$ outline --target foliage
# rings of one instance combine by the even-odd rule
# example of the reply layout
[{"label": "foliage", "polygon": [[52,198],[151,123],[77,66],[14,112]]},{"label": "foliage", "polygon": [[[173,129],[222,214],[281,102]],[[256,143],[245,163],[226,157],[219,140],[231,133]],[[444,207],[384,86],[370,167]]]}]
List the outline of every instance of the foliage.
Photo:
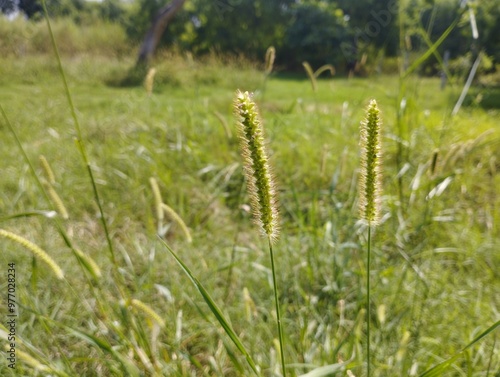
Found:
[{"label": "foliage", "polygon": [[308,2],[296,4],[291,8],[290,15],[291,20],[289,25],[286,29],[284,40],[282,53],[278,55],[278,62],[286,62],[289,67],[299,67],[303,61],[307,61],[314,66],[319,66],[325,64],[332,64],[337,65],[344,62],[343,54],[339,54],[339,47],[341,43],[347,36],[347,30],[343,12],[339,9],[322,2],[314,3]]},{"label": "foliage", "polygon": [[[88,54],[107,56],[119,56],[130,55],[132,48],[128,42],[124,30],[117,24],[106,21],[96,20],[91,25],[77,25],[71,20],[67,18],[62,18],[53,21],[53,28],[61,53],[68,56],[74,56]],[[10,21],[0,17],[0,32],[3,37],[0,41],[0,53],[5,56],[25,57],[32,54],[47,54],[52,52],[50,41],[45,22],[39,21],[27,20],[20,18]]]},{"label": "foliage", "polygon": [[[161,375],[248,375],[251,369],[266,376],[279,373],[279,357],[290,362],[286,369],[293,375],[317,376],[340,372],[366,376],[368,358],[374,375],[446,375],[447,370],[472,377],[490,375],[500,368],[497,349],[499,300],[499,173],[498,90],[475,88],[456,117],[449,114],[462,88],[453,84],[439,91],[439,81],[411,75],[440,44],[409,19],[400,25],[427,45],[424,53],[415,52],[410,68],[401,75],[317,81],[312,92],[306,80],[257,70],[246,60],[212,53],[201,60],[192,55],[160,54],[154,63],[156,72],[149,89],[107,87],[110,77],[131,67],[131,59],[94,52],[88,45],[83,55],[69,48],[80,30],[87,30],[92,43],[101,34],[125,35],[116,23],[100,33],[65,18],[53,22],[55,37],[64,53],[62,62],[48,54],[51,39],[35,21],[0,21],[8,36],[5,50],[13,49],[16,32],[31,28],[24,50],[1,55],[0,130],[2,142],[0,211],[4,240],[3,265],[15,265],[18,309],[17,368],[14,372],[1,362],[0,375],[118,376]],[[255,92],[266,126],[280,201],[282,237],[275,246],[279,269],[270,268],[264,244],[252,231],[244,176],[231,126],[231,101],[236,87]],[[371,252],[362,251],[372,237],[364,238],[366,224],[356,220],[359,147],[357,134],[364,107],[370,98],[376,98],[386,124],[383,133],[384,163],[382,209]],[[284,342],[275,341],[270,286],[281,286],[274,299],[283,311]],[[61,281],[38,259],[45,254],[65,273]],[[301,4],[313,14],[328,3],[311,1]],[[403,12],[408,18],[420,3],[412,1]],[[163,236],[174,261],[157,240],[156,232]],[[224,336],[208,314],[210,310],[229,337]],[[9,331],[0,325],[2,344]],[[302,6],[284,7],[285,14]],[[188,285],[182,269],[195,285]],[[139,80],[147,72],[134,72]]]},{"label": "foliage", "polygon": [[[449,51],[453,61],[471,50],[473,57],[482,49],[492,60],[492,72],[500,60],[500,9],[495,0],[482,0],[468,1],[465,8],[456,0],[364,0],[360,1],[342,0],[309,0],[305,1],[281,0],[220,0],[214,1],[190,0],[172,22],[162,39],[162,45],[177,50],[189,51],[198,56],[215,52],[242,56],[260,60],[269,46],[275,46],[277,69],[301,70],[301,62],[306,61],[315,66],[333,63],[340,72],[346,64],[349,71],[366,53],[369,66],[374,67],[382,56],[393,57],[405,50],[411,53],[427,49],[429,42],[435,42],[454,20],[463,12],[461,21],[436,52],[440,55],[430,57],[420,70],[422,74],[433,75],[442,70],[440,61],[445,51]],[[46,0],[50,15],[55,18],[69,17],[79,25],[86,25],[104,21],[118,24],[125,30],[130,42],[137,44],[142,40],[156,12],[166,4],[168,0],[138,0],[131,2],[116,0],[107,0],[100,2],[89,2],[82,0]],[[30,19],[37,20],[41,15],[41,0],[32,1],[22,0],[18,4],[19,9]],[[472,39],[470,12],[474,13],[479,34],[478,41]],[[3,0],[1,12],[10,13],[16,8],[14,0]]]},{"label": "foliage", "polygon": [[[45,0],[46,5],[50,16],[55,18],[62,17],[70,18],[78,22],[91,19],[94,20],[99,19],[113,22],[121,20],[125,13],[126,5],[119,0],[104,0],[98,3],[94,3],[83,0]],[[3,0],[0,4],[0,9],[3,13],[10,14],[15,11],[19,11],[29,19],[38,20],[42,18],[43,12],[42,0]]]}]

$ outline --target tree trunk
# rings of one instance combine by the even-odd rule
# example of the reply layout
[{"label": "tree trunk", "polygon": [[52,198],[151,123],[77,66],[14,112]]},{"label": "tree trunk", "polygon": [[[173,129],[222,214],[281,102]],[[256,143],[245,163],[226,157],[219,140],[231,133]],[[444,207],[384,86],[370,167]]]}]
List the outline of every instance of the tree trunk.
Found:
[{"label": "tree trunk", "polygon": [[169,23],[184,4],[186,0],[173,0],[172,2],[161,8],[153,19],[152,24],[143,41],[140,49],[136,66],[146,66],[153,54],[161,38]]}]

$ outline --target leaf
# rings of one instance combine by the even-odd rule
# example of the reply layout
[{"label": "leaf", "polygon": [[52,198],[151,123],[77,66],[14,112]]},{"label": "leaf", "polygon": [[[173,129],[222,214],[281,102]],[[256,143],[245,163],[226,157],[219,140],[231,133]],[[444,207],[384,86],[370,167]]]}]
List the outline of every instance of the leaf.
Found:
[{"label": "leaf", "polygon": [[332,374],[337,372],[344,371],[346,363],[336,363],[338,364],[333,364],[316,368],[309,372],[305,374],[298,376],[301,377],[315,377],[328,376]]},{"label": "leaf", "polygon": [[70,331],[73,335],[82,339],[88,343],[95,346],[99,348],[104,352],[113,355],[116,360],[120,362],[124,371],[127,372],[127,375],[133,377],[137,377],[141,376],[141,373],[137,366],[125,357],[118,352],[106,341],[95,336],[62,324],[61,325]]},{"label": "leaf", "polygon": [[49,210],[33,210],[35,211],[30,211],[17,213],[0,218],[0,222],[2,222],[18,218],[29,217],[39,216],[43,216],[47,218],[54,218],[57,214],[57,212]]},{"label": "leaf", "polygon": [[430,46],[428,50],[407,69],[402,78],[406,78],[414,71],[433,54],[437,49],[444,41],[452,31],[456,27],[460,20],[464,12],[463,10],[457,17],[443,33],[435,43],[431,46]]},{"label": "leaf", "polygon": [[260,376],[255,363],[243,345],[243,344],[238,336],[232,328],[229,322],[225,317],[221,310],[204,287],[193,274],[190,269],[186,266],[176,254],[168,245],[165,241],[158,237],[162,243],[174,258],[182,269],[194,284],[200,293],[219,323],[223,328],[226,333],[238,349],[245,357],[248,363],[256,375]]},{"label": "leaf", "polygon": [[485,337],[495,330],[496,328],[500,326],[500,321],[498,321],[495,323],[464,347],[461,351],[457,353],[450,358],[433,367],[419,376],[422,377],[428,377],[441,376],[443,372],[447,369],[468,349]]}]

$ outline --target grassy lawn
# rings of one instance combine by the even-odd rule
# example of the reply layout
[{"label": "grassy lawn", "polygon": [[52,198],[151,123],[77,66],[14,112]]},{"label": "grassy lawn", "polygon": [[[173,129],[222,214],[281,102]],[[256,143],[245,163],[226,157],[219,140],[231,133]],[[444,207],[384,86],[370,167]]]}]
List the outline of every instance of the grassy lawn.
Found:
[{"label": "grassy lawn", "polygon": [[[279,198],[282,234],[275,247],[285,335],[285,354],[291,376],[303,374],[317,367],[347,362],[336,375],[365,376],[366,227],[357,219],[357,184],[359,124],[370,99],[376,98],[383,115],[383,223],[373,232],[371,309],[373,376],[415,376],[457,353],[500,318],[500,155],[499,102],[494,107],[494,95],[476,88],[456,117],[450,115],[463,86],[457,82],[440,91],[440,80],[413,76],[401,82],[394,76],[319,79],[316,93],[304,74],[288,75],[273,74],[264,85],[263,72],[239,60],[223,64],[214,58],[201,62],[170,55],[158,61],[153,94],[149,97],[143,87],[121,87],[114,84],[133,62],[86,56],[62,59],[116,258],[113,264],[87,170],[75,141],[77,133],[55,60],[49,56],[33,56],[20,60],[0,59],[0,102],[40,180],[49,181],[38,159],[43,154],[53,170],[55,181],[51,186],[66,207],[69,219],[45,215],[56,206],[44,196],[4,119],[0,117],[1,227],[22,236],[44,249],[63,269],[65,278],[59,282],[46,264],[17,243],[2,238],[1,260],[5,277],[8,263],[15,263],[17,306],[17,364],[14,372],[3,357],[0,367],[1,376],[120,376],[124,375],[207,376],[239,376],[253,373],[221,328],[197,291],[155,235],[158,230],[220,306],[265,377],[281,373],[267,244],[251,221],[232,108],[235,89],[255,91],[264,122]],[[499,376],[500,367],[498,330],[465,351],[446,372],[446,376]],[[188,227],[194,242],[189,243],[179,223],[167,215],[159,227],[150,178],[158,180],[163,202],[173,209]],[[58,224],[74,245],[92,258],[102,270],[102,277],[93,277],[64,242]],[[130,302],[133,298],[152,308],[165,322],[161,328],[148,311]],[[7,282],[2,278],[2,295],[7,296]],[[0,311],[5,320],[8,307],[3,304]],[[8,338],[3,320],[2,339]]]}]

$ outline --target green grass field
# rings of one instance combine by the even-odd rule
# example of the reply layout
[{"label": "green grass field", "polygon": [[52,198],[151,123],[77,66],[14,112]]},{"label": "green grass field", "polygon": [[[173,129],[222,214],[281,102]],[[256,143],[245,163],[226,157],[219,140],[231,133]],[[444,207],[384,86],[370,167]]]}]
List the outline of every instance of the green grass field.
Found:
[{"label": "green grass field", "polygon": [[[441,92],[439,80],[412,76],[400,82],[398,76],[320,79],[315,93],[305,74],[288,75],[272,74],[265,84],[262,69],[241,61],[222,62],[213,57],[202,62],[169,54],[158,59],[154,90],[150,97],[142,86],[126,87],[114,85],[134,62],[86,55],[62,59],[116,257],[113,265],[90,180],[75,140],[78,136],[54,57],[47,55],[31,55],[21,59],[0,58],[0,102],[39,178],[47,179],[38,157],[43,154],[51,166],[56,180],[52,186],[65,205],[70,218],[43,216],[55,205],[44,196],[4,119],[0,117],[1,227],[22,236],[44,249],[61,267],[66,278],[59,282],[45,263],[14,241],[1,239],[1,275],[7,277],[8,263],[15,263],[17,305],[16,370],[9,368],[5,356],[0,363],[1,376],[232,376],[253,375],[244,358],[227,337],[198,292],[156,236],[158,225],[150,177],[157,179],[164,202],[178,213],[189,229],[194,242],[188,243],[181,226],[166,215],[160,230],[166,241],[200,280],[224,312],[264,376],[281,375],[267,244],[251,221],[232,108],[235,89],[255,91],[262,115],[278,190],[282,234],[275,246],[285,338],[285,353],[289,375],[301,375],[324,366],[338,364],[306,376],[365,376],[366,227],[357,219],[357,184],[359,124],[370,99],[376,98],[383,115],[383,222],[373,233],[371,315],[372,376],[416,376],[456,354],[500,319],[500,141],[498,93],[475,87],[460,112],[454,118],[450,114],[463,86],[457,81]],[[498,328],[460,354],[447,370],[434,375],[500,377],[500,339]],[[92,277],[63,241],[55,219],[74,245],[93,258],[102,271],[102,277]],[[2,347],[7,344],[7,279],[1,278]],[[130,299],[147,304],[165,321],[164,328]]]}]

